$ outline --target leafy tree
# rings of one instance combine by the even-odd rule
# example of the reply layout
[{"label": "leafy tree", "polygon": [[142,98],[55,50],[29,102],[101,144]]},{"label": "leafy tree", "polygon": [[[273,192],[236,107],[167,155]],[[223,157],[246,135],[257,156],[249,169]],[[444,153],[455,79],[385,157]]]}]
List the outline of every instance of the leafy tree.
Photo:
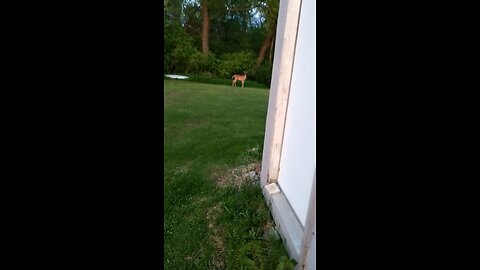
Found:
[{"label": "leafy tree", "polygon": [[[271,78],[272,56],[278,12],[279,0],[164,0],[164,53],[165,57],[164,64],[166,72],[173,72],[184,73],[191,72],[229,78],[234,73],[242,73],[247,69],[250,78],[265,83],[269,83]],[[268,57],[269,61],[265,61]]]},{"label": "leafy tree", "polygon": [[[265,21],[265,26],[267,30],[264,41],[259,51],[255,66],[256,70],[261,65],[265,57],[265,53],[269,47],[272,53],[274,37],[276,30],[278,14],[279,6],[279,0],[266,0],[259,3],[259,8],[264,15]],[[272,60],[271,53],[270,55],[270,61]]]},{"label": "leafy tree", "polygon": [[164,16],[165,20],[164,23],[166,23],[170,25],[174,24],[181,25],[182,9],[183,0],[164,0]]},{"label": "leafy tree", "polygon": [[193,39],[187,34],[185,32],[181,26],[175,25],[168,25],[164,27],[164,53],[165,57],[164,64],[164,69],[168,72],[185,72],[187,67],[188,60],[192,54],[196,51],[193,43]]},{"label": "leafy tree", "polygon": [[209,29],[210,17],[208,8],[209,6],[209,0],[202,0],[201,6],[202,16],[202,33],[201,37],[202,43],[202,54],[203,52],[205,54],[209,52]]}]

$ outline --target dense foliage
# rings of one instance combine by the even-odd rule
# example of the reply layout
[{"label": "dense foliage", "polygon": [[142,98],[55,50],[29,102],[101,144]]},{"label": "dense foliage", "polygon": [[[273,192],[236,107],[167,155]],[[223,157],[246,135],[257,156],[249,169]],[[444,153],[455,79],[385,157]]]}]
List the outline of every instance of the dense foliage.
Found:
[{"label": "dense foliage", "polygon": [[274,38],[278,11],[278,0],[187,0],[164,0],[164,73],[195,74],[215,78],[230,79],[233,74],[243,74],[244,71],[248,71],[248,78],[266,85],[270,84],[273,59]]}]

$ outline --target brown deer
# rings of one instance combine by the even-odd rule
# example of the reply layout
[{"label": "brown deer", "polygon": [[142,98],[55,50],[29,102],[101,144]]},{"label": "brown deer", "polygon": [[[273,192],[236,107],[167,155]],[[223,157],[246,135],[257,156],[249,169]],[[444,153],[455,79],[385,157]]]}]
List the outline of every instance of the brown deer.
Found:
[{"label": "brown deer", "polygon": [[235,87],[236,87],[236,83],[238,79],[239,80],[242,82],[242,89],[244,86],[244,81],[246,80],[247,76],[247,71],[244,71],[244,75],[240,75],[236,74],[232,76],[233,81],[232,82],[232,86]]}]

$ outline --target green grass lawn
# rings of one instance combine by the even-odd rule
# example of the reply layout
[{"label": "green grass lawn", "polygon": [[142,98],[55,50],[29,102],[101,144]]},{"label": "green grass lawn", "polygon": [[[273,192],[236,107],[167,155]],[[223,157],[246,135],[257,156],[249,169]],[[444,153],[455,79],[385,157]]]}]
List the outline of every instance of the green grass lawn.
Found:
[{"label": "green grass lawn", "polygon": [[165,80],[164,137],[164,265],[165,269],[276,269],[282,257],[287,255],[284,246],[273,228],[269,211],[258,184],[244,178],[244,174],[259,169],[268,102],[268,89],[234,87],[175,80]]}]

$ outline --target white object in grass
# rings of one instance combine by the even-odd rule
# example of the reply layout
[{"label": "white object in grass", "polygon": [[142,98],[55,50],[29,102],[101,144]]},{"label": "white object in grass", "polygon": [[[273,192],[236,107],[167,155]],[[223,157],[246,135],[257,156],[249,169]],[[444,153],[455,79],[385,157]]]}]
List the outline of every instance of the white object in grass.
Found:
[{"label": "white object in grass", "polygon": [[165,75],[166,77],[174,79],[185,79],[189,78],[187,76],[179,75],[167,74],[169,75]]}]

